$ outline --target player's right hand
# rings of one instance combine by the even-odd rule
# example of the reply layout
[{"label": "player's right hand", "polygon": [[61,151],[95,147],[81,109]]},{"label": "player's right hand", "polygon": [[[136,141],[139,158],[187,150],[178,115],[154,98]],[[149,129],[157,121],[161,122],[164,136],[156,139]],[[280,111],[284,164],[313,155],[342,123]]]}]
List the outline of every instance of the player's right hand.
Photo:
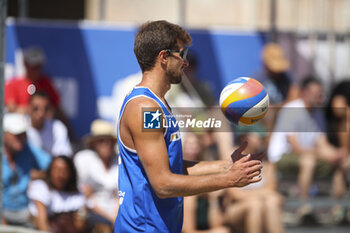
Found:
[{"label": "player's right hand", "polygon": [[258,160],[251,160],[251,156],[250,154],[243,157],[237,161],[232,164],[229,168],[227,173],[229,181],[229,186],[232,187],[242,187],[247,185],[253,183],[259,182],[262,178],[261,176],[262,162]]}]

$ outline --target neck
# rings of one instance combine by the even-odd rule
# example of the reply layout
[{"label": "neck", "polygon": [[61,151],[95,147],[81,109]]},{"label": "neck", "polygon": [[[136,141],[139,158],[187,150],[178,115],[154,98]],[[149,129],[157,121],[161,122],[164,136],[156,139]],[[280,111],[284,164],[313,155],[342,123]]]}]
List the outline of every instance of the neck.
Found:
[{"label": "neck", "polygon": [[162,72],[152,69],[154,70],[149,71],[145,71],[143,74],[142,80],[139,84],[138,86],[143,86],[147,87],[151,90],[159,97],[164,100],[164,97],[168,90],[170,89],[171,85],[168,78],[167,77],[164,72]]},{"label": "neck", "polygon": [[38,130],[44,129],[43,128],[44,124],[42,123],[43,124],[34,122],[33,121],[32,119],[31,122],[32,127]]}]

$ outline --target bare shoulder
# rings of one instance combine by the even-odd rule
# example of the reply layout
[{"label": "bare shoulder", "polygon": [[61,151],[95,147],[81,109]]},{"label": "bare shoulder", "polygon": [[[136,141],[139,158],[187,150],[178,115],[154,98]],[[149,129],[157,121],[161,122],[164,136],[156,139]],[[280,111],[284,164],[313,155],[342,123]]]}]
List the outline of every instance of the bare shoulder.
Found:
[{"label": "bare shoulder", "polygon": [[122,117],[121,122],[122,127],[126,127],[125,126],[134,132],[137,131],[141,131],[141,129],[140,125],[142,125],[143,119],[143,112],[148,111],[156,111],[161,108],[160,107],[157,102],[149,98],[145,97],[139,97],[129,101],[129,102],[125,107],[125,109]]},{"label": "bare shoulder", "polygon": [[159,107],[159,106],[155,100],[145,97],[140,96],[140,97],[130,100],[128,104],[127,103],[125,111],[126,110],[129,108],[137,110],[136,109],[142,110],[142,108],[155,108]]},{"label": "bare shoulder", "polygon": [[153,100],[149,98],[145,97],[139,97],[129,101],[129,102],[125,107],[123,118],[127,118],[128,116],[132,116],[134,120],[135,119],[141,119],[142,115],[141,113],[146,110],[157,109],[159,109],[159,105]]}]

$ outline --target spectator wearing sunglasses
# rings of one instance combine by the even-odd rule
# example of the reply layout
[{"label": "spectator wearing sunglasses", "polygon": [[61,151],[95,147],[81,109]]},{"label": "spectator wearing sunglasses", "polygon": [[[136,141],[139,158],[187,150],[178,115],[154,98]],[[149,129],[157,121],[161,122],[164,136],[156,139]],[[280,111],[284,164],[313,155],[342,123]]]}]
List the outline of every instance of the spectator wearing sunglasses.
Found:
[{"label": "spectator wearing sunglasses", "polygon": [[65,125],[59,120],[48,117],[53,110],[52,105],[50,98],[48,94],[44,92],[37,92],[32,95],[30,99],[29,110],[29,125],[27,131],[28,140],[33,144],[49,153],[54,156],[61,155],[72,156],[72,148],[69,139],[68,135],[68,131]]},{"label": "spectator wearing sunglasses", "polygon": [[16,113],[9,113],[4,116],[4,155],[2,159],[2,181],[3,185],[2,198],[3,209],[2,214],[3,215],[2,224],[29,226],[31,225],[29,219],[27,190],[30,179],[37,179],[43,177],[45,173],[43,170],[47,169],[51,161],[51,156],[45,152],[27,142],[26,134],[27,124],[27,120],[24,115]]}]

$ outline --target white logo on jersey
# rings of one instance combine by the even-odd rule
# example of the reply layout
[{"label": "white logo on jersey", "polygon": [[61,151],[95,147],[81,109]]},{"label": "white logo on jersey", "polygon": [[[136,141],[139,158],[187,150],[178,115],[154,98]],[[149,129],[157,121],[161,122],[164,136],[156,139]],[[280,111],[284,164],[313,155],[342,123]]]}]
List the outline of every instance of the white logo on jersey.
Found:
[{"label": "white logo on jersey", "polygon": [[119,191],[119,205],[122,205],[123,203],[124,198],[125,196],[125,192]]}]

